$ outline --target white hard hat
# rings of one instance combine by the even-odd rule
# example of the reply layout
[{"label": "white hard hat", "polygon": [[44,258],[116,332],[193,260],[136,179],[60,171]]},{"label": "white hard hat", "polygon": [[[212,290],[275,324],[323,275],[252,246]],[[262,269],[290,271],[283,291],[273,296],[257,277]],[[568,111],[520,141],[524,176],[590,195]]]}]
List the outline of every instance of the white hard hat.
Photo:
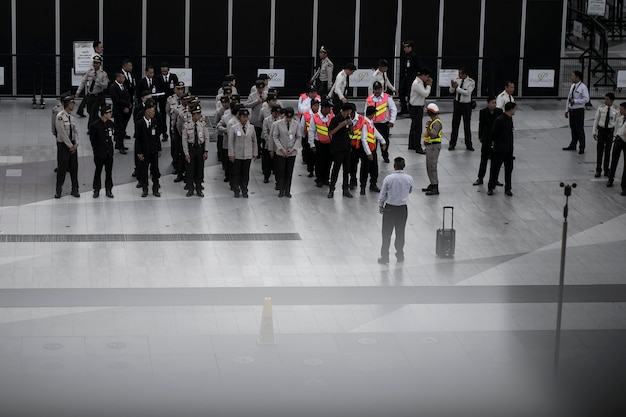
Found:
[{"label": "white hard hat", "polygon": [[431,103],[427,106],[426,110],[431,112],[434,113],[438,114],[439,112],[439,108],[435,103]]}]

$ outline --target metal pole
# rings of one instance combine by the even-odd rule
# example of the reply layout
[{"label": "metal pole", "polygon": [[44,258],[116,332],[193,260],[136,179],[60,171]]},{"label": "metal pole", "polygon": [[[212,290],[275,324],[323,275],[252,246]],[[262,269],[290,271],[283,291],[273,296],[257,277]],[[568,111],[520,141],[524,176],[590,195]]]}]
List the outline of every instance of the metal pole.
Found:
[{"label": "metal pole", "polygon": [[562,243],[560,264],[559,287],[557,306],[557,316],[555,340],[553,372],[555,378],[559,377],[558,376],[561,330],[564,284],[564,273],[566,253],[567,237],[567,232],[568,224],[567,220],[568,214],[568,200],[571,195],[572,189],[576,187],[575,182],[571,185],[562,183],[559,185],[564,188],[564,193],[566,197],[566,201],[563,211],[564,222],[563,220]]}]

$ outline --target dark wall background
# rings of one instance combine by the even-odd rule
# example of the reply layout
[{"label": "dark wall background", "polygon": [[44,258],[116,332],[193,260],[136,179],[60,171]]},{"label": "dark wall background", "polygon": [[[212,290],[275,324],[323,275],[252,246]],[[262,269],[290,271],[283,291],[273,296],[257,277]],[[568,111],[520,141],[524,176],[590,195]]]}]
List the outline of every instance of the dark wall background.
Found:
[{"label": "dark wall background", "polygon": [[[227,57],[229,0],[190,0],[190,25],[185,27],[185,0],[151,0],[147,2],[147,26],[142,28],[142,0],[106,0],[103,15],[105,69],[111,73],[118,70],[124,58],[133,58],[136,78],[142,77],[142,34],[146,33],[147,62],[157,66],[166,59],[173,67],[185,65],[185,32],[189,31],[190,49],[189,66],[194,69],[194,94],[213,95],[227,72],[235,72],[240,91],[247,94],[256,77],[256,68],[269,67],[271,0],[233,0],[233,58]],[[558,68],[561,39],[562,0],[528,0],[527,31],[523,34],[520,27],[522,0],[486,0],[484,59],[479,61],[480,0],[444,0],[420,1],[402,0],[401,38],[416,41],[415,49],[423,63],[436,72],[437,62],[440,7],[443,3],[443,47],[442,68],[467,67],[473,77],[477,76],[479,64],[483,70],[480,95],[497,94],[507,79],[518,80],[519,38],[525,36],[525,71],[530,68]],[[43,86],[46,96],[56,92],[55,36],[59,36],[61,47],[61,72],[59,90],[64,91],[70,87],[69,69],[72,64],[72,41],[98,38],[98,0],[61,0],[61,28],[55,28],[55,0],[39,0],[36,14],[32,13],[32,3],[17,1],[17,86],[19,95],[29,95]],[[315,45],[328,47],[337,73],[347,62],[354,62],[355,35],[359,42],[359,68],[374,68],[379,58],[389,59],[392,82],[397,61],[395,40],[398,0],[390,0],[383,3],[361,1],[359,32],[355,33],[356,0],[319,0],[319,20]],[[289,0],[276,0],[275,19],[274,68],[287,68],[285,95],[292,95],[303,91],[317,59],[312,49],[314,33],[312,18],[314,0],[301,0],[296,4]],[[8,85],[0,88],[1,94],[11,94],[11,0],[0,0],[0,65],[5,66],[5,77]],[[524,95],[556,95],[557,88],[552,91],[524,88]]]}]

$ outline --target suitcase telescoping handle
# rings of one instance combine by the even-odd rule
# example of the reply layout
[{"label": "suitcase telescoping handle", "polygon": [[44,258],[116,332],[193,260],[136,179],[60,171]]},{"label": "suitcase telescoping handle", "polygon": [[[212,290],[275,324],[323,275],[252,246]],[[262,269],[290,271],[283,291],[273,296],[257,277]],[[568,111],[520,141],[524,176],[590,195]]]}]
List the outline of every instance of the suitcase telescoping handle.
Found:
[{"label": "suitcase telescoping handle", "polygon": [[453,213],[454,207],[452,206],[444,206],[443,209],[443,227],[441,228],[445,229],[445,215],[446,209],[450,209],[451,211],[451,229],[455,228],[454,227],[453,220],[454,215]]}]

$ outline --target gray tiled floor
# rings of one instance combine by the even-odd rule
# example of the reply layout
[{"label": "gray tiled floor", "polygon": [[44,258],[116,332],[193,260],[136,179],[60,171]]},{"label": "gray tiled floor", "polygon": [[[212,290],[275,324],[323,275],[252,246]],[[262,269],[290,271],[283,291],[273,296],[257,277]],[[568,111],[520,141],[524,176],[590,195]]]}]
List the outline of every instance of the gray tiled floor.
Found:
[{"label": "gray tiled floor", "polygon": [[[132,157],[115,154],[113,199],[92,199],[90,185],[93,166],[88,142],[84,136],[78,153],[82,197],[53,200],[55,147],[49,132],[49,110],[32,110],[27,99],[3,99],[0,105],[0,387],[0,403],[11,416],[54,415],[256,415],[408,416],[415,415],[498,415],[622,415],[626,410],[623,400],[612,388],[624,385],[626,315],[626,197],[619,196],[620,186],[605,188],[605,179],[593,179],[595,150],[589,133],[586,155],[560,151],[570,140],[560,101],[521,101],[515,118],[516,152],[512,199],[499,190],[489,198],[484,187],[474,187],[480,152],[442,151],[439,166],[441,195],[429,199],[418,190],[427,183],[423,156],[406,151],[409,119],[400,119],[393,130],[391,154],[404,156],[418,189],[410,196],[406,262],[377,265],[381,223],[374,194],[329,200],[306,175],[303,165],[296,165],[292,199],[278,199],[271,183],[263,185],[259,162],[253,164],[250,199],[233,199],[212,149],[205,171],[205,199],[187,198],[170,173],[168,147],[161,162],[163,198],[140,198],[132,178]],[[565,300],[559,385],[551,381],[563,203],[562,182],[577,182],[570,204]],[[433,250],[443,205],[455,206],[456,254],[453,259],[437,259]],[[275,347],[257,344],[265,296],[272,297]],[[243,240],[218,239],[193,240],[188,234],[245,236]],[[442,102],[445,138],[450,130],[450,103]],[[86,241],[58,241],[62,235],[87,235]],[[381,178],[392,170],[388,164],[380,164]],[[106,238],[114,235],[134,237],[120,241]],[[293,234],[297,240],[280,239],[280,234]],[[257,240],[262,236],[275,236],[279,240]],[[585,115],[588,128],[594,113]],[[477,132],[477,113],[471,127]],[[79,119],[81,134],[87,123]]]}]

